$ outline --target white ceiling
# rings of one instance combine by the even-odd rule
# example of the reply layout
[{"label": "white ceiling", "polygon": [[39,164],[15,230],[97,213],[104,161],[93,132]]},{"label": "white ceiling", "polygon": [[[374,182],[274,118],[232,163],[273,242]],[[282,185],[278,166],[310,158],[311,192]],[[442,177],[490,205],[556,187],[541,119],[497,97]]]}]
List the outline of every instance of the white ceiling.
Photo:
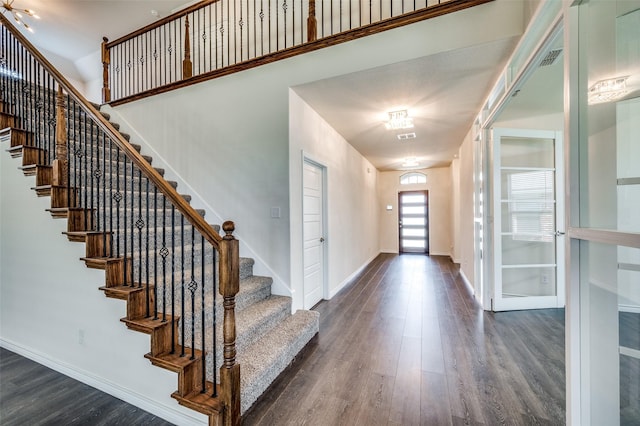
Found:
[{"label": "white ceiling", "polygon": [[[99,50],[103,35],[113,40],[151,23],[161,17],[169,15],[172,11],[186,4],[188,0],[15,0],[13,6],[22,9],[33,9],[40,16],[40,20],[25,18],[34,29],[32,34],[24,32],[33,44],[48,51],[73,62]],[[157,11],[158,17],[151,14],[153,10]]]},{"label": "white ceiling", "polygon": [[[518,40],[517,36],[477,45],[469,39],[468,47],[299,86],[294,88],[303,99],[379,170],[403,170],[402,163],[406,157],[415,157],[419,163],[418,168],[445,166],[451,162],[493,84]],[[14,7],[34,9],[42,17],[38,21],[30,20],[36,32],[26,35],[36,46],[68,60],[73,63],[98,51],[103,35],[112,40],[157,20],[152,11],[162,17],[193,2],[182,0],[15,0]],[[386,130],[383,123],[388,111],[408,109],[416,127],[407,131],[415,132],[417,138],[400,142],[396,137],[397,132]]]},{"label": "white ceiling", "polygon": [[[294,90],[379,170],[394,170],[403,169],[402,164],[407,157],[415,157],[419,164],[415,169],[448,165],[457,151],[487,95],[503,67],[517,40],[510,38],[489,43],[446,52],[295,87]],[[414,122],[414,128],[396,131],[387,130],[384,125],[388,112],[407,108]],[[415,132],[416,138],[403,141],[398,140],[397,133]]]}]

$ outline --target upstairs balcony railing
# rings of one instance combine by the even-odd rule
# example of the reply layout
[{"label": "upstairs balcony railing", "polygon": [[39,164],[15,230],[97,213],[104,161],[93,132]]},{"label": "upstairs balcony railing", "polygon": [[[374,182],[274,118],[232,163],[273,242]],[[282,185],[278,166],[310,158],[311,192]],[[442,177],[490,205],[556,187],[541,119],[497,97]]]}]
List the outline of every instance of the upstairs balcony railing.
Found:
[{"label": "upstairs balcony railing", "polygon": [[306,52],[481,4],[493,0],[204,0],[130,34],[110,42],[105,37],[102,47],[103,75],[103,101],[118,104]]}]

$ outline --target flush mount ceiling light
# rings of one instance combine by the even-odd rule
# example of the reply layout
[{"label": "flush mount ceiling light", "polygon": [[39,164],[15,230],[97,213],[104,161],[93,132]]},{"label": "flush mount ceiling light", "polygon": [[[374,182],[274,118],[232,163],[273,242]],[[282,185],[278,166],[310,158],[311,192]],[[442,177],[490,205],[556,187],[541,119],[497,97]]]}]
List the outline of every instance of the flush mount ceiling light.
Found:
[{"label": "flush mount ceiling light", "polygon": [[40,19],[38,15],[34,11],[30,9],[24,9],[13,7],[14,0],[4,0],[2,3],[2,13],[9,12],[15,21],[19,26],[24,26],[24,28],[33,33],[33,29],[25,22],[23,18],[23,14],[36,19]]},{"label": "flush mount ceiling light", "polygon": [[399,110],[397,111],[388,112],[389,119],[385,124],[386,129],[391,130],[403,129],[410,128],[414,127],[413,123],[413,119],[408,116],[408,110]]},{"label": "flush mount ceiling light", "polygon": [[404,162],[402,163],[402,167],[415,167],[419,166],[419,164],[416,157],[409,157],[409,158],[405,158]]},{"label": "flush mount ceiling light", "polygon": [[595,104],[609,102],[619,99],[628,93],[626,82],[629,77],[628,75],[623,77],[618,77],[599,81],[589,88],[588,97],[588,104]]},{"label": "flush mount ceiling light", "polygon": [[410,132],[412,133],[407,133],[399,134],[398,133],[397,138],[402,141],[403,140],[413,139],[417,137],[416,136],[415,132]]}]

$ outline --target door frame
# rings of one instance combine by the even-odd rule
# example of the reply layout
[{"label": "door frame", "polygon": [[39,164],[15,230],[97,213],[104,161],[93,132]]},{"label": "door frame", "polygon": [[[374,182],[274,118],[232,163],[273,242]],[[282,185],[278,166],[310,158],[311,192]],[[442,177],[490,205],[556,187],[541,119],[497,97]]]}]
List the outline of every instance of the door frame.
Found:
[{"label": "door frame", "polygon": [[302,253],[301,260],[301,269],[303,272],[302,279],[302,302],[304,307],[304,297],[305,293],[304,284],[304,266],[305,262],[304,251],[304,168],[306,163],[319,168],[322,174],[322,189],[321,193],[322,199],[322,204],[321,208],[322,214],[322,232],[324,240],[322,248],[322,291],[323,299],[328,300],[330,297],[328,285],[328,257],[330,241],[328,237],[328,218],[327,196],[328,190],[327,179],[328,169],[324,164],[307,153],[302,152],[301,173],[301,180],[300,193],[302,202],[301,217],[302,231],[300,236],[301,240]]},{"label": "door frame", "polygon": [[[563,131],[517,129],[493,128],[491,134],[492,155],[490,160],[492,171],[492,185],[491,189],[493,214],[493,288],[491,302],[491,311],[522,309],[556,308],[565,306],[565,255],[564,251],[565,239],[564,172],[564,158]],[[500,138],[504,136],[520,138],[554,139],[555,212],[554,217],[556,234],[554,242],[556,254],[555,263],[555,272],[556,292],[555,296],[535,296],[510,299],[507,304],[502,297],[502,208],[501,167],[500,159],[501,153]],[[552,304],[551,299],[556,299]]]}]

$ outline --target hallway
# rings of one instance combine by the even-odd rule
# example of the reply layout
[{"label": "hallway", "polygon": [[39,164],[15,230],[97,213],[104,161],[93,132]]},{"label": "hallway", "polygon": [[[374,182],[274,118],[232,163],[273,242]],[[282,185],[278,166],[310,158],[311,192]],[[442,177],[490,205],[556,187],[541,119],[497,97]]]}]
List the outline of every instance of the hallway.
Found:
[{"label": "hallway", "polygon": [[245,417],[246,425],[371,425],[375,424],[410,425],[508,424],[512,425],[547,424],[559,425],[565,422],[564,310],[549,310],[494,313],[486,313],[481,310],[460,277],[457,267],[444,257],[381,254],[350,284],[330,301],[323,301],[314,308],[321,313],[320,333]]}]

